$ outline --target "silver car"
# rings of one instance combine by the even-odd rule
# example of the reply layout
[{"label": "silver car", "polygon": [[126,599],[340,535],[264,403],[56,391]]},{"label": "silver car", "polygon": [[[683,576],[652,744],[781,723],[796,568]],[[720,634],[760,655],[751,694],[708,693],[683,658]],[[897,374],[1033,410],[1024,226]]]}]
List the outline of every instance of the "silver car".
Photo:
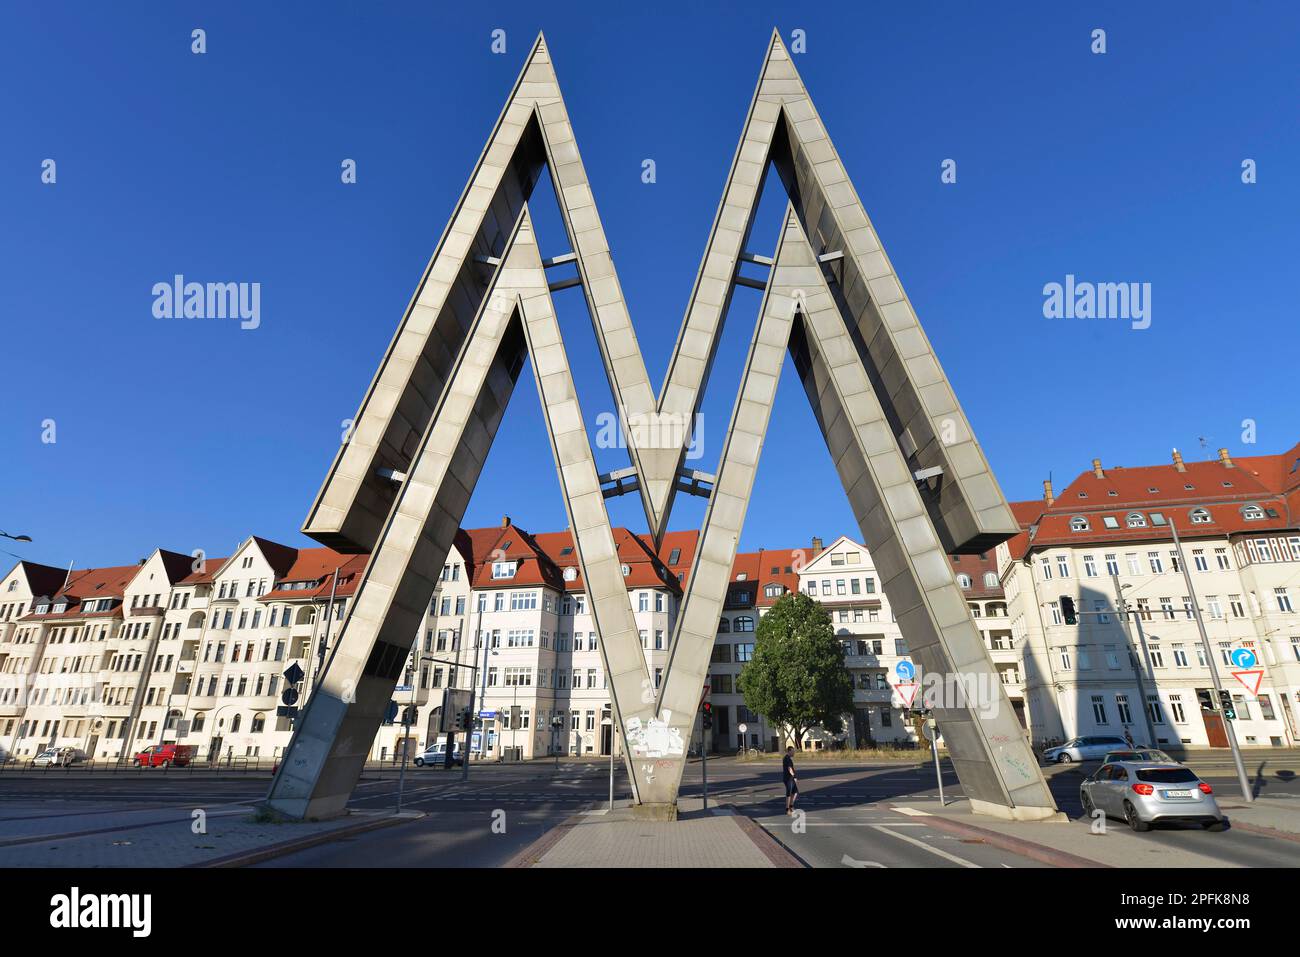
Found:
[{"label": "silver car", "polygon": [[1080,785],[1080,797],[1085,813],[1091,817],[1096,810],[1125,821],[1136,832],[1146,832],[1154,822],[1197,822],[1209,830],[1224,830],[1226,823],[1214,797],[1212,787],[1183,765],[1151,762],[1114,762],[1105,764]]},{"label": "silver car", "polygon": [[1076,737],[1059,746],[1046,749],[1043,753],[1043,758],[1046,763],[1068,763],[1103,759],[1108,752],[1126,749],[1128,745],[1124,737],[1093,735]]}]

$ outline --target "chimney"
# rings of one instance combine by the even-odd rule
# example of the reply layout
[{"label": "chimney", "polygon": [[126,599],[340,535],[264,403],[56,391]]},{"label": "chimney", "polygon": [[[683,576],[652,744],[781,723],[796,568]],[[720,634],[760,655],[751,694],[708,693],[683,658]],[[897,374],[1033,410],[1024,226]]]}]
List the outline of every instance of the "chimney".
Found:
[{"label": "chimney", "polygon": [[815,553],[823,550],[823,542],[820,537],[814,536],[811,543],[813,552]]},{"label": "chimney", "polygon": [[1094,474],[1097,478],[1104,478],[1105,474],[1102,468],[1101,460],[1098,458],[1094,458],[1092,462]]},{"label": "chimney", "polygon": [[1220,462],[1223,464],[1225,468],[1235,468],[1234,464],[1229,454],[1229,450],[1226,448],[1221,448],[1218,450]]},{"label": "chimney", "polygon": [[1172,451],[1173,464],[1178,472],[1186,472],[1186,470],[1182,456],[1175,447]]},{"label": "chimney", "polygon": [[511,523],[510,515],[503,515],[501,522],[501,527],[504,528],[508,527]]},{"label": "chimney", "polygon": [[1043,485],[1043,495],[1044,501],[1049,508],[1054,503],[1054,494],[1051,480],[1044,480]]}]

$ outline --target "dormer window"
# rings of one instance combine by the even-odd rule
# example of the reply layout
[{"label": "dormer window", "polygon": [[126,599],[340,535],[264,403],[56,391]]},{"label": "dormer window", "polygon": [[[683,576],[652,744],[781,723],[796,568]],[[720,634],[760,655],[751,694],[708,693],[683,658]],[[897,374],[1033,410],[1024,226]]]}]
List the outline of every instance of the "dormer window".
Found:
[{"label": "dormer window", "polygon": [[1081,491],[1077,493],[1080,499],[1086,499],[1088,496],[1085,491]]},{"label": "dormer window", "polygon": [[784,592],[784,586],[777,584],[770,584],[765,587],[765,595],[769,598],[779,598]]},{"label": "dormer window", "polygon": [[1113,497],[1118,497],[1118,492],[1112,489],[1107,492],[1108,496]]},{"label": "dormer window", "polygon": [[1233,487],[1233,483],[1230,481],[1223,481],[1221,485],[1225,488],[1229,488]]},{"label": "dormer window", "polygon": [[1264,511],[1257,505],[1251,504],[1240,507],[1241,514],[1244,520],[1249,521],[1261,520],[1265,518]]},{"label": "dormer window", "polygon": [[514,561],[502,561],[500,562],[494,562],[492,568],[492,579],[499,579],[512,578],[516,573],[517,563]]},{"label": "dormer window", "polygon": [[739,573],[735,576],[737,581],[743,581],[747,580],[747,573]]},{"label": "dormer window", "polygon": [[1156,487],[1148,487],[1148,490],[1147,488],[1148,493],[1158,493],[1159,489]]},{"label": "dormer window", "polygon": [[1146,518],[1140,513],[1134,512],[1128,514],[1126,520],[1128,528],[1142,528],[1147,527],[1147,523]]},{"label": "dormer window", "polygon": [[1209,524],[1212,520],[1211,514],[1204,508],[1197,508],[1189,511],[1189,519],[1194,524]]},{"label": "dormer window", "polygon": [[43,602],[36,605],[36,614],[44,614],[48,613],[49,608],[49,604]]},{"label": "dormer window", "polygon": [[962,573],[957,575],[957,582],[962,589],[968,589],[972,586],[972,581],[969,575]]},{"label": "dormer window", "polygon": [[1194,490],[1194,486],[1191,484],[1186,484],[1183,486],[1184,490]]},{"label": "dormer window", "polygon": [[67,605],[66,601],[60,601],[53,606],[54,613],[62,613],[67,610]]},{"label": "dormer window", "polygon": [[1089,523],[1085,517],[1081,516],[1074,516],[1070,522],[1070,530],[1073,532],[1081,532],[1088,531],[1090,527]]},{"label": "dormer window", "polygon": [[631,566],[627,564],[622,564],[621,569],[622,575],[625,577],[629,576],[631,572]]}]

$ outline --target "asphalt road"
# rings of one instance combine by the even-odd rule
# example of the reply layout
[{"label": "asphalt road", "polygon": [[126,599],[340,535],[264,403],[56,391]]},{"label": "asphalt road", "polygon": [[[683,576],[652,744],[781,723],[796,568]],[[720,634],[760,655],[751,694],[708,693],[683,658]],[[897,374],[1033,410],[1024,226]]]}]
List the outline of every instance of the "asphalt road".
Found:
[{"label": "asphalt road", "polygon": [[[894,762],[864,767],[798,759],[803,817],[796,822],[785,815],[779,767],[774,761],[741,762],[727,757],[708,761],[709,802],[731,804],[754,819],[807,864],[819,867],[1038,867],[1042,864],[991,846],[954,836],[889,809],[889,803],[938,797],[933,764]],[[427,812],[422,820],[363,834],[267,862],[266,867],[440,866],[499,866],[544,832],[577,812],[605,806],[609,795],[608,764],[600,761],[540,762],[526,764],[474,766],[465,784],[458,769],[408,769],[402,806]],[[0,820],[7,816],[6,804],[39,802],[49,816],[154,805],[192,806],[260,800],[270,775],[253,773],[232,777],[176,773],[107,774],[70,772],[0,775]],[[1238,866],[1297,866],[1300,846],[1238,829],[1217,833],[1170,827],[1134,835],[1121,822],[1111,822],[1132,844],[1134,866],[1141,866],[1149,850],[1176,846]],[[1300,801],[1300,757],[1289,752],[1259,758],[1250,764],[1252,789],[1262,801]],[[1078,783],[1095,765],[1070,765],[1045,769],[1059,806],[1074,820],[1070,827],[1087,827],[1078,798]],[[369,810],[394,807],[398,791],[396,775],[365,773],[350,806]],[[1217,755],[1192,763],[1230,811],[1239,790],[1230,759]],[[683,795],[701,794],[702,764],[693,759],[684,774]],[[957,779],[944,763],[944,788],[949,798],[962,794]],[[615,775],[615,798],[629,796],[621,765]]]}]

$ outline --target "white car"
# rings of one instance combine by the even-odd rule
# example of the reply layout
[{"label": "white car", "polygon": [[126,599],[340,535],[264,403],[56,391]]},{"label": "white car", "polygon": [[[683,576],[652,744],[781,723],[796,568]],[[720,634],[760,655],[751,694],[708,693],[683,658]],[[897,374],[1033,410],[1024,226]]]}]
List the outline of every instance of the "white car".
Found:
[{"label": "white car", "polygon": [[79,749],[68,747],[61,748],[47,748],[36,756],[33,760],[33,766],[41,767],[60,766],[69,766],[86,760],[86,754]]},{"label": "white car", "polygon": [[[427,749],[414,759],[414,764],[418,767],[430,766],[441,767],[445,765],[446,759],[446,746],[445,742],[440,742]],[[462,763],[462,752],[457,741],[452,754],[452,765],[458,765]]]}]

